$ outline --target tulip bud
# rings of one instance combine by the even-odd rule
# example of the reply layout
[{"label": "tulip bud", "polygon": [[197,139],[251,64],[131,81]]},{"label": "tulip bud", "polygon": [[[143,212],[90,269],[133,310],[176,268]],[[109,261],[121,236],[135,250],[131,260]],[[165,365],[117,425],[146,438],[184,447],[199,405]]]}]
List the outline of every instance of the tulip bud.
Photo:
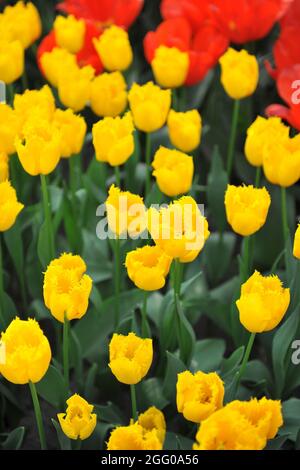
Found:
[{"label": "tulip bud", "polygon": [[194,172],[194,167],[193,158],[176,150],[172,150],[161,146],[156,153],[153,160],[152,167],[154,168],[153,175],[156,179],[159,189],[165,194],[170,197],[177,196],[186,193],[191,189]]},{"label": "tulip bud", "polygon": [[164,415],[160,410],[153,406],[152,406],[138,416],[138,420],[137,423],[143,428],[145,432],[150,432],[155,431],[162,445],[164,444],[165,437],[166,433],[166,423]]},{"label": "tulip bud", "polygon": [[91,84],[91,107],[94,113],[99,116],[108,117],[115,117],[123,113],[127,105],[127,94],[126,90],[127,86],[123,75],[119,72],[115,72],[111,73],[104,73],[96,77]]},{"label": "tulip bud", "polygon": [[84,118],[78,115],[74,114],[72,110],[68,109],[66,110],[56,109],[54,116],[54,124],[61,133],[61,138],[60,153],[63,158],[68,158],[81,152],[84,143],[84,139],[86,134],[87,126]]},{"label": "tulip bud", "polygon": [[263,277],[259,272],[255,271],[253,275],[242,285],[240,298],[236,303],[239,313],[241,323],[250,333],[260,333],[273,330],[281,321],[287,311],[290,301],[290,290],[283,288],[282,283],[277,276],[271,276]]},{"label": "tulip bud", "polygon": [[67,408],[66,413],[59,413],[57,416],[62,430],[66,436],[70,439],[77,440],[77,439],[84,440],[90,437],[94,430],[96,426],[97,422],[97,415],[94,413],[92,413],[94,406],[90,404],[78,394],[73,394],[67,401]]},{"label": "tulip bud", "polygon": [[133,58],[133,52],[129,41],[128,34],[125,30],[117,26],[113,25],[103,31],[99,39],[94,39],[93,43],[106,70],[111,72],[116,71],[125,71],[131,65]]},{"label": "tulip bud", "polygon": [[221,82],[227,94],[233,99],[239,100],[251,96],[255,91],[257,87],[259,78],[259,68],[257,60],[255,56],[251,55],[245,50],[237,51],[231,48],[229,48],[225,54],[219,60],[221,67]]},{"label": "tulip bud", "polygon": [[264,150],[263,165],[264,172],[267,180],[273,184],[276,184],[282,187],[288,187],[293,185],[300,179],[300,134],[299,134],[292,138],[287,137],[280,140],[276,140],[268,143]]},{"label": "tulip bud", "polygon": [[58,87],[60,77],[64,78],[69,74],[71,70],[77,69],[77,65],[76,56],[72,54],[65,49],[55,47],[49,52],[43,53],[40,59],[42,69],[45,76],[49,83],[55,87]]},{"label": "tulip bud", "polygon": [[134,83],[128,95],[129,102],[135,125],[139,129],[145,132],[152,132],[158,130],[165,124],[169,111],[171,103],[171,90],[162,90],[151,82],[149,82],[144,85],[139,85]]},{"label": "tulip bud", "polygon": [[70,69],[66,75],[60,74],[58,84],[58,91],[59,97],[62,103],[67,107],[72,109],[73,111],[78,112],[82,110],[86,106],[90,99],[91,93],[91,83],[94,76],[95,72],[92,66],[89,65],[82,68],[78,68]]},{"label": "tulip bud", "polygon": [[5,8],[3,14],[4,23],[7,24],[12,35],[12,39],[20,41],[24,49],[26,49],[36,41],[41,36],[42,30],[42,22],[38,10],[32,2],[27,2],[26,5],[23,1],[19,1],[14,5],[10,6],[10,5]]},{"label": "tulip bud", "polygon": [[171,47],[171,48],[161,45],[155,51],[154,59],[152,60],[151,65],[156,81],[162,88],[178,88],[184,84],[188,73],[189,65],[189,56],[187,52],[181,51],[175,47]]},{"label": "tulip bud", "polygon": [[77,53],[83,48],[85,36],[85,21],[81,19],[77,19],[72,15],[67,16],[69,17],[57,16],[54,22],[55,39],[58,46],[67,50],[73,54]]},{"label": "tulip bud", "polygon": [[171,142],[174,146],[183,152],[191,152],[197,148],[200,144],[201,139],[202,123],[201,116],[197,110],[192,110],[185,112],[177,112],[171,109],[168,118],[167,123],[168,127],[169,135]]},{"label": "tulip bud", "polygon": [[148,432],[141,426],[137,423],[126,426],[121,426],[114,429],[111,434],[108,441],[107,446],[107,450],[111,451],[118,450],[145,450],[162,450],[163,446],[157,434],[156,429]]},{"label": "tulip bud", "polygon": [[124,164],[134,152],[134,135],[133,137],[134,128],[132,118],[130,113],[126,113],[126,115],[121,118],[118,116],[114,118],[110,117],[107,117],[101,120],[93,126],[93,142],[96,152],[96,159],[99,161],[106,162],[113,166],[118,166]]}]

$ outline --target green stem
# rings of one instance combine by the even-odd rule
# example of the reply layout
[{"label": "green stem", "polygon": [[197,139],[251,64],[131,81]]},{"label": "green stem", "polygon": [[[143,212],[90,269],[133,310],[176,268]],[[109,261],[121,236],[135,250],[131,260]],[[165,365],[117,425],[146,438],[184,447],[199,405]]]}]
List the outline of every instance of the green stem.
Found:
[{"label": "green stem", "polygon": [[179,111],[179,102],[177,90],[175,87],[172,91],[172,109],[176,110],[174,111]]},{"label": "green stem", "polygon": [[186,86],[183,85],[180,89],[180,100],[179,111],[184,112],[186,111],[186,100],[187,90]]},{"label": "green stem", "polygon": [[151,137],[151,133],[146,133],[145,153],[146,172],[145,191],[145,198],[149,195],[151,183]]},{"label": "green stem", "polygon": [[41,410],[39,401],[36,389],[35,384],[30,381],[29,382],[29,386],[32,398],[36,420],[39,436],[41,447],[42,450],[46,450],[47,448],[43,423],[42,418]]},{"label": "green stem", "polygon": [[260,186],[261,176],[261,168],[260,166],[256,168],[255,184],[255,187],[259,187]]},{"label": "green stem", "polygon": [[28,88],[28,80],[26,71],[26,67],[24,65],[24,70],[21,78],[23,90],[25,92]]},{"label": "green stem", "polygon": [[76,192],[77,188],[76,173],[76,165],[75,156],[71,156],[68,160],[69,160],[69,184],[71,192],[71,198],[73,206],[74,206],[73,209],[76,210]]},{"label": "green stem", "polygon": [[243,256],[243,261],[242,278],[242,282],[244,282],[248,279],[249,275],[250,265],[250,236],[246,236],[248,237],[244,237]]},{"label": "green stem", "polygon": [[131,395],[132,413],[132,419],[136,422],[138,418],[137,407],[136,392],[135,385],[130,385]]},{"label": "green stem", "polygon": [[47,229],[48,237],[48,241],[50,249],[51,259],[53,260],[55,257],[55,253],[54,234],[51,213],[51,202],[50,202],[48,190],[46,177],[45,175],[41,175],[40,174],[43,199],[43,204],[45,220]]},{"label": "green stem", "polygon": [[14,88],[13,84],[6,84],[6,103],[12,105],[13,105],[14,97]]},{"label": "green stem", "polygon": [[147,316],[147,306],[148,292],[146,291],[144,291],[143,305],[142,308],[142,337],[145,338],[149,338],[150,336],[150,330],[148,321]]},{"label": "green stem", "polygon": [[183,345],[180,316],[178,307],[178,303],[180,300],[181,282],[181,278],[180,274],[181,270],[180,262],[176,258],[173,262],[173,282],[174,298],[175,314],[176,330],[179,349],[180,358],[184,363]]},{"label": "green stem", "polygon": [[119,166],[115,166],[114,169],[115,175],[116,187],[117,185],[120,189],[121,187],[121,181],[120,168]]},{"label": "green stem", "polygon": [[3,260],[2,241],[2,235],[0,232],[0,325],[1,329],[5,327],[5,323],[3,310],[4,302],[4,265]]},{"label": "green stem", "polygon": [[243,375],[250,356],[253,345],[255,339],[256,333],[251,333],[245,352],[242,363],[238,372],[237,377],[237,387]]},{"label": "green stem", "polygon": [[240,101],[238,100],[234,100],[234,105],[232,117],[232,121],[230,135],[228,150],[227,159],[227,170],[228,180],[230,180],[231,175],[233,166],[235,149],[237,133],[238,126],[238,122],[240,106]]},{"label": "green stem", "polygon": [[67,387],[68,390],[69,388],[69,335],[70,323],[68,319],[66,314],[64,315],[63,334],[63,363],[64,375],[65,383]]},{"label": "green stem", "polygon": [[283,233],[284,247],[286,246],[286,242],[289,236],[289,231],[288,220],[287,209],[286,192],[286,188],[282,187],[281,190],[281,203],[282,217]]},{"label": "green stem", "polygon": [[114,247],[115,269],[115,274],[114,278],[115,290],[115,329],[117,330],[119,326],[120,318],[120,280],[121,282],[120,275],[121,268],[120,245],[120,239],[117,237],[115,241]]}]

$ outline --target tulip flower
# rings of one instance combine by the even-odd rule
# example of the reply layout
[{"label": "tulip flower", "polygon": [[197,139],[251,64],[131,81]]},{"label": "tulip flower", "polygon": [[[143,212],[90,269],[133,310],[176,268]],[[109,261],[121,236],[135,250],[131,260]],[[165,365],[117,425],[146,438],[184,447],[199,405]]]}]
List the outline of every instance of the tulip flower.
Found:
[{"label": "tulip flower", "polygon": [[14,106],[15,112],[23,127],[28,120],[32,120],[33,116],[35,117],[37,121],[41,120],[52,121],[54,116],[55,108],[55,100],[51,90],[49,86],[45,84],[45,86],[38,90],[27,90],[22,94],[16,94],[14,98]]},{"label": "tulip flower", "polygon": [[3,17],[4,21],[8,26],[13,39],[21,42],[23,48],[26,49],[36,41],[41,36],[42,30],[42,23],[37,7],[31,2],[18,1],[15,5],[10,5],[6,6],[3,12]]},{"label": "tulip flower", "polygon": [[160,441],[163,446],[165,440],[166,430],[166,423],[164,415],[160,410],[153,406],[149,408],[143,413],[139,414],[137,423],[146,431],[150,432],[155,430]]},{"label": "tulip flower", "polygon": [[126,31],[118,26],[112,25],[104,31],[98,39],[94,39],[94,45],[104,66],[105,69],[111,72],[118,71],[124,71],[128,69],[132,62],[133,58],[133,54],[128,35]]},{"label": "tulip flower", "polygon": [[167,121],[169,135],[171,143],[178,149],[183,152],[191,152],[197,148],[200,145],[202,128],[202,120],[200,115],[197,110],[192,110],[185,112],[177,112],[171,109]]},{"label": "tulip flower", "polygon": [[60,413],[57,415],[62,431],[69,439],[82,441],[90,437],[96,427],[97,421],[97,415],[93,413],[94,406],[90,404],[78,394],[73,394],[67,401],[67,408],[65,413]]},{"label": "tulip flower", "polygon": [[256,430],[249,420],[237,411],[228,407],[228,405],[214,413],[206,420],[202,423],[196,435],[196,442],[193,447],[194,450],[261,450],[265,448],[266,444],[266,437],[261,436]]},{"label": "tulip flower", "polygon": [[120,426],[113,430],[111,434],[107,443],[107,450],[111,451],[120,450],[162,450],[163,447],[155,429],[151,431],[145,430],[142,426],[137,423],[126,426]]},{"label": "tulip flower", "polygon": [[69,384],[69,321],[82,318],[86,313],[88,308],[89,298],[92,287],[92,280],[86,273],[86,265],[81,256],[64,253],[58,258],[51,261],[45,273],[44,278],[43,292],[45,305],[50,311],[53,316],[64,325],[63,332],[63,344],[64,374],[66,383]]},{"label": "tulip flower", "polygon": [[253,398],[249,401],[245,402],[236,400],[227,405],[228,409],[237,411],[251,423],[259,434],[267,439],[274,439],[278,432],[279,427],[283,426],[283,421],[281,403],[279,400],[272,400],[264,397],[259,400],[257,398]]},{"label": "tulip flower", "polygon": [[170,48],[163,45],[160,45],[155,51],[154,57],[151,63],[156,82],[163,88],[177,88],[181,86],[185,83],[189,68],[189,56],[187,52],[181,51],[175,47]]},{"label": "tulip flower", "polygon": [[58,82],[58,91],[59,97],[62,103],[67,107],[71,109],[76,112],[82,111],[89,101],[91,96],[91,84],[94,77],[95,70],[90,66],[86,66],[81,68],[77,67],[69,70],[66,74],[60,74]]},{"label": "tulip flower", "polygon": [[130,158],[134,151],[134,134],[133,136],[134,128],[132,118],[130,113],[126,113],[126,115],[122,118],[118,116],[115,118],[107,117],[93,125],[93,142],[96,152],[96,159],[102,162],[106,162],[115,167],[123,164]]},{"label": "tulip flower", "polygon": [[54,22],[55,39],[58,46],[65,49],[73,54],[77,53],[83,48],[85,36],[85,22],[81,19],[78,20],[72,15],[67,16],[69,17],[57,16]]},{"label": "tulip flower", "polygon": [[87,127],[86,123],[83,117],[77,115],[70,109],[64,110],[56,109],[54,116],[54,125],[60,130],[61,134],[60,153],[62,158],[68,158],[81,152],[83,146],[86,133]]},{"label": "tulip flower", "polygon": [[153,358],[153,351],[152,340],[148,338],[143,339],[135,335],[135,333],[131,332],[127,336],[116,334],[113,335],[109,345],[109,366],[111,371],[118,381],[131,386],[132,414],[133,419],[137,420],[137,413],[135,389],[134,385],[140,382],[147,374],[151,366]]},{"label": "tulip flower", "polygon": [[152,166],[154,168],[153,175],[156,179],[160,191],[170,197],[173,197],[181,195],[190,191],[192,184],[194,173],[194,165],[192,157],[176,150],[172,150],[161,146],[155,154]]},{"label": "tulip flower", "polygon": [[179,412],[183,414],[184,418],[195,423],[199,423],[203,421],[223,406],[224,392],[224,383],[216,373],[209,373],[207,374],[199,371],[194,374],[188,371],[186,371],[178,374],[177,385],[177,408]]},{"label": "tulip flower", "polygon": [[96,115],[103,117],[116,117],[123,113],[127,105],[127,100],[126,83],[124,78],[120,72],[115,72],[111,73],[104,73],[96,77],[91,84],[91,108]]},{"label": "tulip flower", "polygon": [[18,201],[16,191],[11,185],[9,181],[5,180],[7,181],[0,182],[0,233],[9,230],[13,226],[15,222],[17,217],[24,207],[25,206]]},{"label": "tulip flower", "polygon": [[67,50],[62,48],[55,47],[51,51],[43,53],[40,58],[41,67],[42,67],[44,75],[51,85],[57,88],[58,86],[60,77],[64,78],[68,73],[71,69],[76,69],[77,64],[76,57]]},{"label": "tulip flower", "polygon": [[38,396],[36,391],[35,384],[43,378],[49,367],[51,359],[51,350],[48,340],[41,329],[39,325],[34,319],[22,320],[16,318],[10,324],[6,330],[1,336],[1,341],[5,346],[5,362],[0,364],[0,373],[9,381],[15,384],[29,384],[36,417],[41,446],[42,449],[46,449],[46,442]]}]

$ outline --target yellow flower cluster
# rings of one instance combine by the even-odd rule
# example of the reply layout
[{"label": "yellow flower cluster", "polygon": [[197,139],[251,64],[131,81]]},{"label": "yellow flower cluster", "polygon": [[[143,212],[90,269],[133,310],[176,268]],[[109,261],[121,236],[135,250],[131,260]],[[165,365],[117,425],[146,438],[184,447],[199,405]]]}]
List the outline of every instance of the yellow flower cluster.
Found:
[{"label": "yellow flower cluster", "polygon": [[0,29],[1,33],[0,44],[0,80],[7,84],[11,84],[22,76],[24,69],[24,51],[40,37],[42,29],[41,20],[37,9],[34,4],[30,2],[26,3],[19,1],[14,5],[5,7],[3,13],[0,14]]},{"label": "yellow flower cluster", "polygon": [[265,448],[268,439],[274,438],[283,422],[281,410],[281,405],[279,401],[269,400],[264,397],[261,400],[253,399],[247,402],[234,401],[212,414],[209,418],[202,422],[196,436],[196,442],[194,445],[194,450],[261,450]]}]

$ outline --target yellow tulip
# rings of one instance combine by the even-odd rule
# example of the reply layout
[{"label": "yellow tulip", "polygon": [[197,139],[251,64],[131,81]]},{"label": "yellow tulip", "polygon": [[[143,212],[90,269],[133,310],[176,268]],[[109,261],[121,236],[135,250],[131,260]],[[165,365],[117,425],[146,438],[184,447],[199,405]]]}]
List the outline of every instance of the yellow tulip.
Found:
[{"label": "yellow tulip", "polygon": [[21,42],[24,49],[26,49],[40,37],[42,32],[42,22],[38,10],[32,2],[25,3],[22,1],[18,1],[15,5],[6,7],[3,12],[4,22],[6,22],[11,32],[12,38]]},{"label": "yellow tulip", "polygon": [[206,373],[199,371],[194,374],[188,371],[186,371],[178,374],[177,385],[177,411],[183,414],[184,418],[195,423],[199,423],[207,418],[212,414],[223,406],[224,392],[224,383],[216,373]]},{"label": "yellow tulip", "polygon": [[112,431],[107,444],[107,450],[111,451],[114,450],[162,450],[162,444],[159,438],[155,429],[151,431],[147,431],[141,426],[137,423],[128,426],[124,426],[118,427]]},{"label": "yellow tulip", "polygon": [[60,74],[58,82],[58,92],[60,100],[65,106],[72,109],[73,111],[78,112],[82,110],[86,106],[90,99],[91,95],[91,84],[94,77],[95,72],[92,66],[89,65],[82,68],[75,68],[71,69],[65,74]]},{"label": "yellow tulip", "polygon": [[228,222],[236,233],[242,236],[249,236],[256,232],[265,224],[271,202],[271,198],[266,188],[255,188],[252,186],[238,186],[228,185],[225,195],[225,205],[227,218]]},{"label": "yellow tulip", "polygon": [[196,109],[184,112],[177,112],[171,109],[167,121],[169,136],[172,144],[177,148],[183,152],[191,152],[197,148],[200,145],[202,128],[202,120],[200,114]]},{"label": "yellow tulip", "polygon": [[194,450],[262,450],[266,445],[266,438],[257,433],[250,421],[237,411],[229,408],[228,405],[214,413],[206,420],[202,422],[196,436],[196,442],[193,447]]},{"label": "yellow tulip", "polygon": [[289,128],[283,124],[280,118],[276,117],[271,117],[267,119],[260,116],[258,116],[247,131],[247,136],[245,144],[245,154],[248,161],[252,166],[263,166],[263,159],[265,148],[271,143],[275,141],[277,143],[283,139],[289,138]]},{"label": "yellow tulip", "polygon": [[19,133],[21,124],[17,114],[10,106],[0,102],[0,151],[10,155],[11,154],[15,153],[15,140]]},{"label": "yellow tulip", "polygon": [[96,77],[91,84],[91,108],[96,115],[104,117],[115,117],[123,113],[127,105],[127,86],[123,75],[119,72],[114,72],[112,73],[104,73]]},{"label": "yellow tulip", "polygon": [[164,287],[165,283],[165,279],[169,272],[172,260],[169,256],[164,253],[159,246],[144,246],[128,253],[126,257],[125,265],[127,269],[128,276],[137,287],[146,291],[158,290]]},{"label": "yellow tulip", "polygon": [[9,230],[13,226],[15,222],[17,217],[24,207],[25,206],[18,201],[16,191],[11,185],[9,181],[0,182],[0,233]]},{"label": "yellow tulip", "polygon": [[145,132],[152,132],[162,128],[167,119],[171,103],[171,90],[163,90],[151,82],[149,82],[144,85],[139,85],[134,83],[128,95],[129,102],[135,125],[139,129]]},{"label": "yellow tulip", "polygon": [[41,329],[39,325],[34,319],[22,320],[16,318],[10,324],[6,330],[1,336],[1,341],[5,346],[5,362],[0,364],[0,373],[9,381],[15,384],[26,384],[30,382],[37,383],[43,378],[47,371],[51,360],[51,350],[48,340]]},{"label": "yellow tulip", "polygon": [[281,402],[278,400],[271,400],[264,397],[259,400],[253,397],[250,401],[244,402],[236,400],[228,404],[227,409],[236,410],[252,424],[255,428],[256,432],[267,439],[273,439],[278,432],[279,427],[283,426],[283,420],[281,408]]},{"label": "yellow tulip", "polygon": [[55,20],[53,28],[54,28],[56,42],[58,46],[67,50],[71,53],[74,54],[78,53],[83,47],[85,38],[85,22],[81,19],[77,19],[72,15],[65,17],[58,15]]},{"label": "yellow tulip", "polygon": [[111,231],[119,237],[127,232],[131,236],[137,236],[143,232],[146,228],[146,209],[143,202],[143,199],[138,195],[133,194],[127,191],[122,191],[116,186],[112,185],[109,190],[108,197],[106,201],[106,205],[108,224]]},{"label": "yellow tulip", "polygon": [[56,109],[54,116],[54,124],[60,131],[62,136],[61,141],[60,151],[63,158],[67,158],[80,153],[83,146],[87,128],[84,118],[78,115],[74,114],[72,110],[68,109],[66,110]]},{"label": "yellow tulip", "polygon": [[6,153],[2,152],[0,152],[0,183],[5,181],[8,180],[9,176],[9,172],[8,157]]},{"label": "yellow tulip", "polygon": [[143,413],[139,414],[137,423],[143,428],[145,432],[151,432],[155,430],[160,441],[163,446],[165,438],[166,432],[166,423],[164,415],[160,410],[153,406],[149,408]]},{"label": "yellow tulip", "polygon": [[296,230],[294,239],[293,252],[294,257],[295,257],[298,259],[300,259],[300,224],[298,224],[297,230]]},{"label": "yellow tulip", "polygon": [[193,262],[203,248],[206,241],[210,234],[207,221],[200,211],[195,200],[189,196],[185,196],[175,201],[167,207],[162,207],[159,211],[154,208],[150,208],[148,212],[148,229],[156,245],[157,245],[171,257],[177,259],[183,263]]},{"label": "yellow tulip", "polygon": [[84,274],[86,271],[86,264],[80,256],[64,253],[58,259],[52,260],[48,267],[44,276],[44,282],[43,291],[45,304],[55,318],[59,321],[63,323],[66,315],[68,320],[79,319],[83,317],[87,311],[92,285],[92,280],[88,275]]},{"label": "yellow tulip", "polygon": [[264,151],[263,164],[264,173],[268,181],[274,184],[276,184],[282,187],[288,187],[293,185],[300,179],[300,134],[294,136],[296,137],[277,140],[268,143]]},{"label": "yellow tulip", "polygon": [[142,339],[131,332],[127,336],[116,334],[114,334],[110,342],[109,349],[109,355],[110,359],[109,366],[113,374],[119,382],[129,385],[133,385],[138,383],[145,377],[149,370],[152,363],[153,355],[152,339]]},{"label": "yellow tulip", "polygon": [[20,41],[16,40],[12,41],[6,41],[0,38],[0,80],[7,84],[11,84],[17,80],[22,76],[24,69],[24,50],[22,45]]},{"label": "yellow tulip", "polygon": [[152,167],[154,168],[153,175],[156,179],[160,191],[170,197],[178,196],[187,192],[191,189],[194,173],[194,165],[192,157],[178,151],[169,149],[161,146],[156,153],[153,160]]},{"label": "yellow tulip", "polygon": [[94,38],[93,42],[95,47],[103,64],[105,69],[111,72],[116,71],[125,71],[131,65],[133,58],[133,52],[129,41],[128,34],[123,28],[113,25],[104,30],[99,39]]},{"label": "yellow tulip", "polygon": [[16,149],[21,164],[25,171],[32,176],[50,174],[56,167],[60,159],[61,153],[61,134],[55,126],[47,121],[40,121],[35,117],[30,122],[29,120],[23,130],[24,139],[16,138]]},{"label": "yellow tulip", "polygon": [[259,66],[256,57],[250,54],[245,50],[237,51],[231,48],[229,48],[225,54],[219,60],[221,67],[221,82],[227,94],[233,99],[239,100],[251,96],[255,91],[257,87],[259,78]]},{"label": "yellow tulip", "polygon": [[283,288],[282,283],[277,276],[271,276],[263,277],[259,272],[255,271],[253,275],[241,286],[241,295],[236,303],[239,313],[240,321],[247,330],[252,333],[260,333],[273,330],[281,321],[287,311],[290,301],[290,290],[287,288]]},{"label": "yellow tulip", "polygon": [[176,88],[182,86],[186,80],[189,68],[189,56],[187,52],[181,51],[175,47],[168,47],[161,45],[155,50],[155,54],[151,64],[156,82],[163,88]]},{"label": "yellow tulip", "polygon": [[96,153],[96,160],[109,163],[112,166],[118,166],[123,164],[130,158],[134,151],[134,128],[132,118],[130,113],[126,113],[122,118],[118,116],[114,118],[110,117],[106,117],[95,124],[92,131],[93,135],[93,142]]},{"label": "yellow tulip", "polygon": [[51,90],[49,86],[45,84],[45,86],[38,90],[27,90],[22,94],[16,94],[14,98],[14,107],[16,114],[22,125],[24,125],[27,120],[31,120],[33,115],[39,119],[50,121],[52,120],[54,115],[55,109],[55,100]]},{"label": "yellow tulip", "polygon": [[73,394],[67,401],[67,405],[66,413],[61,413],[57,414],[58,419],[63,432],[69,439],[78,440],[76,439],[84,440],[90,437],[94,430],[96,426],[97,420],[97,415],[93,413],[94,406],[90,404],[78,394]]},{"label": "yellow tulip", "polygon": [[59,83],[60,77],[62,77],[62,79],[68,75],[70,70],[77,70],[77,65],[76,56],[72,54],[65,49],[54,47],[50,52],[46,52],[42,55],[40,60],[43,72],[46,78],[50,83],[53,86],[57,88]]}]

